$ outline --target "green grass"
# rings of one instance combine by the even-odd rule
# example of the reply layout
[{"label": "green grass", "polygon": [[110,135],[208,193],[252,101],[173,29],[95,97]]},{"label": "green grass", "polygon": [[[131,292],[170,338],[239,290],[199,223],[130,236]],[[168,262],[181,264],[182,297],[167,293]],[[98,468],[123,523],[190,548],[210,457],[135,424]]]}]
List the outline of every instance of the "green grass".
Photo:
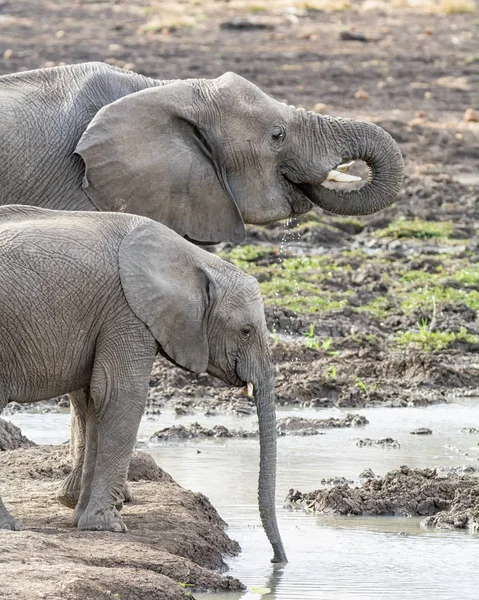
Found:
[{"label": "green grass", "polygon": [[391,222],[386,228],[376,232],[377,237],[388,237],[396,239],[407,238],[430,239],[445,239],[449,237],[453,229],[453,224],[450,222],[439,222],[427,221],[417,218],[413,220],[407,220],[403,216]]},{"label": "green grass", "polygon": [[433,299],[440,308],[440,305],[445,303],[458,304],[463,303],[470,308],[475,310],[479,310],[479,292],[475,290],[471,291],[449,287],[425,287],[414,290],[408,292],[402,296],[402,301],[400,305],[401,311],[405,314],[419,311],[426,312],[431,310]]},{"label": "green grass", "polygon": [[[300,316],[328,313],[350,306],[351,298],[362,291],[362,285],[354,285],[354,276],[360,264],[381,273],[380,285],[373,287],[372,299],[362,306],[352,305],[353,310],[360,313],[367,313],[381,321],[391,314],[411,316],[415,319],[440,312],[446,304],[456,306],[463,304],[479,312],[479,269],[466,255],[459,257],[443,253],[435,266],[431,264],[431,257],[418,255],[400,260],[387,258],[382,255],[370,255],[361,250],[344,251],[312,256],[299,256],[283,255],[278,247],[245,245],[224,251],[220,255],[248,273],[258,278],[266,306],[289,310]],[[450,223],[432,223],[419,220],[409,221],[398,219],[383,230],[396,236],[413,235],[423,239],[434,236],[447,240],[446,234],[453,228]],[[426,346],[437,347],[448,342],[446,338],[433,336]],[[406,339],[408,335],[418,343],[420,339],[418,332],[405,332]],[[411,269],[409,264],[413,259],[419,266]],[[427,271],[420,267],[427,264]],[[311,344],[318,344],[315,338]]]},{"label": "green grass", "polygon": [[455,342],[460,342],[479,343],[479,336],[470,335],[465,328],[461,328],[458,332],[429,331],[426,325],[419,325],[419,331],[400,332],[396,338],[396,343],[400,346],[409,346],[417,348],[427,352],[438,351],[446,349]]}]

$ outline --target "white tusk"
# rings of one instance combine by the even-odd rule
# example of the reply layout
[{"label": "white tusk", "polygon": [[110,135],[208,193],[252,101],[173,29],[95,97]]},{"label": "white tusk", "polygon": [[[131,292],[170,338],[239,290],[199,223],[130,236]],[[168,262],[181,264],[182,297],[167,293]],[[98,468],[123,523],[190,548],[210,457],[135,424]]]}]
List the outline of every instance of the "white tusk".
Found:
[{"label": "white tusk", "polygon": [[248,382],[246,386],[243,389],[243,394],[248,397],[253,398],[254,396],[254,388],[253,383],[249,382]]},{"label": "white tusk", "polygon": [[347,163],[344,163],[336,167],[336,171],[337,170],[343,173],[347,173],[351,167],[355,164],[355,161],[354,160]]},{"label": "white tusk", "polygon": [[335,170],[331,170],[328,174],[326,179],[327,181],[340,182],[344,183],[345,182],[351,182],[362,181],[361,177],[359,177]]}]

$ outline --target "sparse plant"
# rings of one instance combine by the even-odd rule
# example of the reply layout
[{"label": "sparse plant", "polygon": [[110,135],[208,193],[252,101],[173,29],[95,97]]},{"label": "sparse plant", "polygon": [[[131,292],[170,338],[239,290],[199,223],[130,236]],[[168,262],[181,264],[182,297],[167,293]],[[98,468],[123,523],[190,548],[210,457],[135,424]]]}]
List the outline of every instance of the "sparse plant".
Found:
[{"label": "sparse plant", "polygon": [[307,339],[307,347],[312,349],[319,350],[320,348],[320,344],[319,340],[316,336],[314,331],[314,327],[313,323],[310,323],[309,329],[307,333],[303,334]]},{"label": "sparse plant", "polygon": [[271,332],[271,337],[274,344],[278,343],[279,341],[279,336],[275,327],[276,326],[273,326]]},{"label": "sparse plant", "polygon": [[331,364],[325,371],[325,379],[328,381],[335,381],[337,377],[337,370],[335,366]]},{"label": "sparse plant", "polygon": [[356,376],[354,379],[354,386],[362,392],[368,397],[369,397],[370,393],[376,389],[376,384],[373,384],[368,386],[363,380]]}]

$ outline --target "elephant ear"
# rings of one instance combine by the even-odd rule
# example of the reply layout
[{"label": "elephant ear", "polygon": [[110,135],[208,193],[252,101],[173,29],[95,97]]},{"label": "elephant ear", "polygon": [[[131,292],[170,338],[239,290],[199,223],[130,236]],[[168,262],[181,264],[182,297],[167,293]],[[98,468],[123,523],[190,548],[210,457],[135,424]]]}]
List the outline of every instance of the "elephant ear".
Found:
[{"label": "elephant ear", "polygon": [[208,302],[208,292],[209,280],[206,274],[201,268],[201,250],[162,225],[150,221],[138,226],[125,237],[120,247],[119,254],[120,277],[124,293],[129,306],[138,318],[145,323],[166,354],[177,364],[191,371],[199,373],[205,371],[208,365],[209,351],[205,318]]},{"label": "elephant ear", "polygon": [[225,179],[219,176],[212,152],[201,133],[198,124],[207,112],[197,90],[187,82],[178,81],[164,86],[149,88],[123,97],[100,109],[83,134],[75,150],[85,162],[83,189],[97,208],[102,211],[123,211],[149,217],[170,227],[181,235],[199,242],[242,241],[245,235],[243,219]]}]

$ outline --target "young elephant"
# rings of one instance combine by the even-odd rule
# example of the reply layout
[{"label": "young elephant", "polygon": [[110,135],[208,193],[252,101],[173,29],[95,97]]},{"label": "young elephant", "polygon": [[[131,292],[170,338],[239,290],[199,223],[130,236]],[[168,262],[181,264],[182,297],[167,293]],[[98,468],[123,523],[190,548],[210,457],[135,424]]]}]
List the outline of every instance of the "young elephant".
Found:
[{"label": "young elephant", "polygon": [[[126,528],[115,504],[123,486],[147,395],[150,371],[158,350],[178,366],[199,373],[205,371],[237,387],[253,383],[259,421],[260,443],[259,509],[264,527],[274,551],[273,562],[287,561],[277,525],[274,504],[276,457],[276,438],[273,372],[268,348],[263,306],[257,282],[230,264],[198,248],[164,226],[145,217],[123,214],[55,211],[23,206],[0,206],[0,412],[9,401],[34,402],[84,388],[88,401],[85,460],[82,473],[81,494],[73,517],[79,529],[125,532]],[[0,500],[0,528],[19,529]]]}]

